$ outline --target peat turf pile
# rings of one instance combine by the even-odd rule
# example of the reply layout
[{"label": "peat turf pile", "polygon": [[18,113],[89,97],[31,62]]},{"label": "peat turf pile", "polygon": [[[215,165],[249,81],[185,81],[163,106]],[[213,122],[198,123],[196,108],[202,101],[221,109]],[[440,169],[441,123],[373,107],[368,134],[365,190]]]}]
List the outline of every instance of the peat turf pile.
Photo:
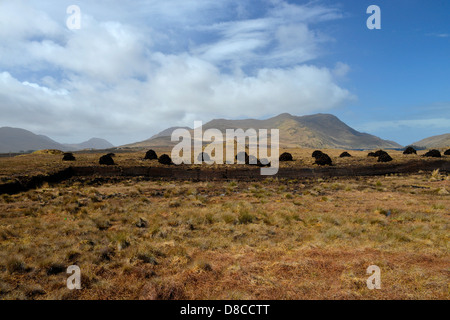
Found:
[{"label": "peat turf pile", "polygon": [[113,154],[108,154],[101,156],[99,160],[99,164],[102,165],[115,165],[115,163],[112,157],[113,157]]},{"label": "peat turf pile", "polygon": [[198,161],[202,162],[206,161],[210,161],[210,157],[208,153],[204,152],[203,152],[199,154],[197,158]]},{"label": "peat turf pile", "polygon": [[319,150],[315,150],[312,154],[312,157],[315,158],[316,158],[322,154],[323,154],[323,152]]},{"label": "peat turf pile", "polygon": [[235,156],[236,162],[237,160],[239,164],[240,163],[245,162],[243,163],[248,164],[250,163],[250,159],[247,153],[245,152],[240,152]]},{"label": "peat turf pile", "polygon": [[75,161],[76,159],[72,153],[64,153],[63,158],[62,160],[65,161]]},{"label": "peat turf pile", "polygon": [[164,165],[169,165],[173,164],[172,160],[171,160],[170,156],[166,155],[168,154],[164,154],[162,155],[158,158],[158,162]]},{"label": "peat turf pile", "polygon": [[376,161],[381,162],[389,162],[393,160],[391,156],[386,152],[381,153],[378,157],[378,160]]},{"label": "peat turf pile", "polygon": [[403,154],[405,155],[416,154],[417,154],[417,152],[413,147],[409,146],[404,150]]},{"label": "peat turf pile", "polygon": [[282,154],[281,154],[279,158],[279,161],[282,162],[289,161],[293,161],[293,158],[291,154],[286,152]]},{"label": "peat turf pile", "polygon": [[155,151],[151,149],[152,150],[148,150],[145,155],[144,160],[154,160],[158,159],[158,157]]},{"label": "peat turf pile", "polygon": [[319,150],[317,150],[313,152],[312,157],[316,158],[315,159],[315,164],[322,166],[328,165],[330,166],[332,165],[332,161],[330,157],[326,154]]},{"label": "peat turf pile", "polygon": [[366,156],[371,157],[373,157],[378,158],[377,162],[389,162],[393,160],[392,158],[386,151],[382,150],[379,150],[375,152],[371,152]]},{"label": "peat turf pile", "polygon": [[429,151],[425,154],[423,155],[426,157],[433,157],[440,158],[441,156],[441,154],[439,150],[434,149]]}]

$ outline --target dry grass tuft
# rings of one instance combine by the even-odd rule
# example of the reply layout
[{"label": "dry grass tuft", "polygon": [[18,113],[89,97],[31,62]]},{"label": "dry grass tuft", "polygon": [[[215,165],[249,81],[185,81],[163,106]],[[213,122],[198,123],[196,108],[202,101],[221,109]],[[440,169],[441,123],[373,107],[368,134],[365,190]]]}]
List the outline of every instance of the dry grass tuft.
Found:
[{"label": "dry grass tuft", "polygon": [[[105,180],[93,178],[76,179],[11,196],[0,196],[0,299],[448,299],[449,235],[450,181],[447,173],[438,171],[404,175],[393,175],[373,177],[302,179],[280,180],[272,177],[258,182],[222,181],[218,182],[168,181],[146,181],[142,178]],[[59,158],[49,154],[37,154],[9,159],[0,159],[0,176],[4,181],[15,179],[16,175],[41,173],[66,166]],[[376,159],[367,159],[366,152],[352,152],[352,158],[338,158],[340,150],[326,150],[337,166],[376,163]],[[81,268],[82,290],[69,291],[66,287],[66,268],[73,263]],[[382,269],[382,290],[368,290],[365,284],[367,267],[374,264]],[[295,161],[281,164],[287,167],[312,164],[309,150],[289,150]],[[126,163],[151,163],[135,159],[135,154],[117,154],[115,161],[120,165]],[[77,163],[88,165],[99,157],[94,154],[77,154]],[[408,158],[396,152],[391,152],[395,163]]]}]

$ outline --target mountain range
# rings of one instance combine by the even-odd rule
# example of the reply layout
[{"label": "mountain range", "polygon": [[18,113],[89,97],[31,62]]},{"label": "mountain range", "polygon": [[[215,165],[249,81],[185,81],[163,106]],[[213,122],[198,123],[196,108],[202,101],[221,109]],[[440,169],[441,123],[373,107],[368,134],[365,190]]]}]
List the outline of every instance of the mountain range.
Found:
[{"label": "mountain range", "polygon": [[44,135],[37,135],[27,130],[19,128],[1,127],[0,130],[0,153],[14,153],[25,152],[33,150],[48,149],[56,149],[64,151],[74,151],[86,149],[105,149],[115,147],[105,139],[93,138],[87,141],[77,144],[61,144]]},{"label": "mountain range", "polygon": [[[218,129],[224,133],[229,129],[280,129],[280,148],[309,148],[364,149],[402,149],[401,145],[393,141],[385,140],[370,134],[360,132],[350,127],[335,116],[330,114],[318,114],[302,116],[296,116],[286,113],[265,120],[249,119],[237,120],[215,119],[210,121],[203,125],[203,130],[212,129]],[[37,135],[29,131],[19,128],[1,127],[0,132],[0,153],[13,153],[44,149],[57,149],[65,151],[75,151],[87,149],[109,149],[115,146],[103,139],[96,138],[77,144],[61,144],[43,135]],[[144,141],[128,144],[118,148],[140,148],[171,147],[179,142],[171,142],[171,134],[176,129],[186,129],[193,132],[190,127],[170,127]],[[427,138],[411,144],[422,148],[445,148],[450,146],[450,133]]]},{"label": "mountain range", "polygon": [[[269,119],[263,120],[251,119],[237,120],[215,119],[203,125],[203,130],[214,128],[221,130],[224,134],[227,129],[241,129],[246,130],[250,128],[257,129],[280,129],[280,146],[284,148],[326,148],[349,149],[374,149],[378,148],[391,149],[403,148],[398,143],[380,138],[366,133],[361,133],[350,127],[333,115],[329,114],[319,114],[303,116],[294,116],[288,113],[284,113]],[[163,131],[147,140],[127,145],[126,147],[152,147],[173,146],[178,142],[171,142],[171,132],[180,127],[173,127]]]}]

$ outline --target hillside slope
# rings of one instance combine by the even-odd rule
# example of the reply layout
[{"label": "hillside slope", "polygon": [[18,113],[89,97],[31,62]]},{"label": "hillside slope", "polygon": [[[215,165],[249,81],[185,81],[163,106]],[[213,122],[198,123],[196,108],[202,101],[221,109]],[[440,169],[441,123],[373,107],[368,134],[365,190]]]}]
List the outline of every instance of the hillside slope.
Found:
[{"label": "hillside slope", "polygon": [[[359,149],[394,148],[401,148],[401,145],[366,133],[359,132],[350,127],[333,115],[329,114],[319,114],[304,116],[295,116],[285,113],[266,120],[249,119],[237,120],[215,119],[203,125],[203,130],[214,128],[220,130],[225,134],[226,129],[241,129],[246,130],[250,128],[257,129],[280,129],[280,146],[286,148],[292,147],[315,148]],[[128,145],[126,147],[138,147],[167,146],[171,146],[176,143],[170,141],[170,135],[175,128],[169,128],[158,134],[156,138]]]},{"label": "hillside slope", "polygon": [[94,138],[79,144],[61,144],[44,135],[37,135],[30,131],[21,128],[1,127],[0,130],[0,153],[15,153],[46,149],[56,149],[64,151],[75,151],[85,149],[106,149],[114,147],[111,143],[103,139],[98,138]]},{"label": "hillside slope", "polygon": [[27,130],[18,128],[4,127],[0,127],[0,153],[17,152],[27,151],[31,150],[48,149],[54,149],[65,150],[66,148],[61,144],[51,139],[46,136],[41,135],[37,135]]},{"label": "hillside slope", "polygon": [[450,133],[446,133],[448,134],[445,134],[429,137],[414,143],[412,144],[415,146],[421,147],[429,149],[430,148],[445,148],[450,147]]},{"label": "hillside slope", "polygon": [[92,138],[87,141],[77,144],[64,144],[64,146],[73,151],[87,149],[107,149],[115,147],[111,143],[104,139],[98,138]]}]

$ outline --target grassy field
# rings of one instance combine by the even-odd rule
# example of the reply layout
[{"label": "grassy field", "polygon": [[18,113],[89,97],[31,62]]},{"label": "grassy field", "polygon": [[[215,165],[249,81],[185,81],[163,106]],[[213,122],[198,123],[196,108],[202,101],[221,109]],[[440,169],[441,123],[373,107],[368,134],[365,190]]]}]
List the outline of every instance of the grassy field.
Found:
[{"label": "grassy field", "polygon": [[[375,177],[286,180],[270,178],[261,182],[239,182],[146,181],[140,178],[127,179],[117,182],[101,182],[87,178],[78,178],[15,195],[0,195],[0,299],[449,299],[450,259],[449,250],[450,194],[450,176],[436,171],[412,174]],[[26,155],[20,157],[0,159],[0,177],[4,180],[13,179],[17,176],[47,172],[73,164],[62,163],[59,155]],[[350,152],[356,157],[348,159],[335,158],[343,150],[328,150],[337,166],[362,163],[376,163],[376,159],[366,158],[367,152]],[[66,286],[66,267],[74,264],[81,268],[82,290],[69,290]],[[375,264],[381,268],[382,290],[368,290],[366,268]],[[149,165],[141,159],[141,153],[116,154],[116,162],[120,165]],[[282,166],[313,166],[309,150],[292,150],[296,161]],[[91,154],[77,154],[77,164],[95,165],[99,155]],[[398,163],[409,158],[397,152],[389,152]]]},{"label": "grassy field", "polygon": [[[93,153],[81,153],[74,153],[76,158],[75,162],[66,162],[62,161],[62,155],[47,154],[43,153],[33,154],[27,154],[9,158],[0,158],[0,182],[4,182],[18,177],[45,174],[66,168],[70,166],[98,166],[99,157],[103,154]],[[326,153],[332,158],[334,166],[342,167],[351,166],[359,166],[377,164],[377,158],[367,157],[368,151],[350,151],[352,158],[339,158],[339,155],[345,150],[331,149],[323,149],[322,151]],[[115,152],[114,162],[119,166],[150,166],[154,167],[165,166],[154,160],[144,160],[145,150],[140,151],[124,152]],[[280,162],[280,168],[288,167],[292,168],[301,167],[317,168],[311,155],[314,149],[283,149],[278,153],[288,152],[293,155],[294,161],[290,162]],[[393,159],[392,164],[404,163],[410,160],[433,161],[437,158],[426,158],[421,156],[427,151],[418,151],[418,155],[403,155],[401,151],[388,150]],[[171,150],[162,148],[155,148],[158,155],[165,153],[171,155]],[[201,167],[218,168],[226,165],[194,165],[193,163],[192,168]],[[450,156],[444,156],[442,159],[450,160]]]}]

